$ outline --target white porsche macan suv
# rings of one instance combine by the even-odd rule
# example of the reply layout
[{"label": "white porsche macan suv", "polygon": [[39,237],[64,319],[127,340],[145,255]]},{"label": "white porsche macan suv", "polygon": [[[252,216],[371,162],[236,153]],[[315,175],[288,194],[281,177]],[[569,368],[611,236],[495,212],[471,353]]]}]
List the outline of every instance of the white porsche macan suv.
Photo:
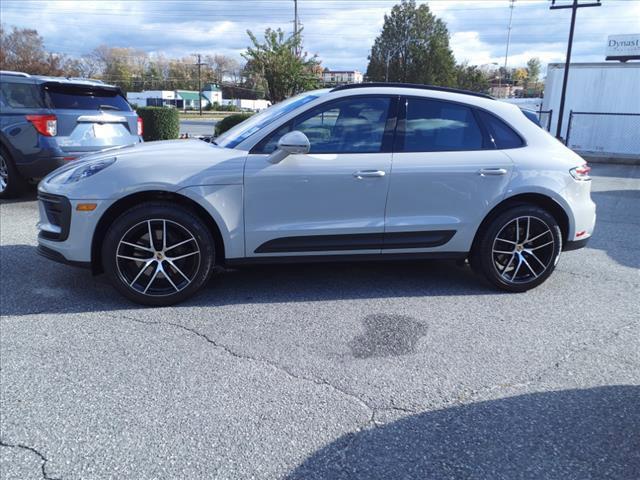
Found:
[{"label": "white porsche macan suv", "polygon": [[526,291],[544,282],[554,270],[561,251],[583,247],[595,229],[595,204],[591,201],[589,169],[585,161],[527,118],[518,108],[483,95],[443,88],[396,84],[359,84],[302,93],[255,115],[217,138],[213,145],[199,140],[162,141],[112,149],[73,162],[49,174],[39,185],[39,253],[51,259],[92,268],[95,273],[104,272],[119,291],[134,302],[150,305],[167,305],[182,301],[204,286],[217,265],[232,267],[247,263],[436,258],[468,259],[471,267],[497,287],[514,292]]}]

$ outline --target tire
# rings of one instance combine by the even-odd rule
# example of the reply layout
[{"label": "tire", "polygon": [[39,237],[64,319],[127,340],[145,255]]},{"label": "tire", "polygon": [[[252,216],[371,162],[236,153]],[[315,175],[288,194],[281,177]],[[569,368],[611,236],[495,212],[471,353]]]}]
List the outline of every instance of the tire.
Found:
[{"label": "tire", "polygon": [[27,183],[18,172],[12,159],[3,148],[0,148],[0,199],[9,199],[19,197],[26,189]]},{"label": "tire", "polygon": [[[101,253],[104,270],[111,283],[121,294],[134,302],[149,306],[167,306],[182,302],[193,295],[206,284],[212,273],[215,261],[215,243],[210,231],[202,220],[192,210],[167,202],[145,202],[121,214],[110,226],[104,240]],[[154,238],[152,247],[150,240],[150,230]]]},{"label": "tire", "polygon": [[512,207],[493,218],[478,234],[470,259],[471,266],[475,271],[483,276],[491,283],[500,289],[511,292],[523,292],[539,286],[549,277],[557,265],[562,247],[562,237],[560,228],[555,218],[545,210],[534,205],[522,205]]}]

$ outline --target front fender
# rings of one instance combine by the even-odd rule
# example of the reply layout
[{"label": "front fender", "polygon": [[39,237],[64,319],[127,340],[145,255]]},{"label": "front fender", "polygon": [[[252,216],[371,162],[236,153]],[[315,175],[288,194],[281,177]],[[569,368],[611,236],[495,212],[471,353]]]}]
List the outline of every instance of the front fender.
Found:
[{"label": "front fender", "polygon": [[245,256],[244,236],[243,199],[243,185],[207,185],[187,187],[175,192],[190,199],[200,205],[212,217],[219,229],[224,245],[226,258],[240,258]]}]

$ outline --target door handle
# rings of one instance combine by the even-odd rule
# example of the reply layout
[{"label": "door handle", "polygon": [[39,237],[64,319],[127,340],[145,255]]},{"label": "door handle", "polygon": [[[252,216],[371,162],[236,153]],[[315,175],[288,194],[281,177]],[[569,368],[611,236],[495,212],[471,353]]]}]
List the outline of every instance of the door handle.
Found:
[{"label": "door handle", "polygon": [[377,170],[362,170],[354,173],[353,176],[358,179],[369,178],[379,177],[383,177],[387,174],[386,173],[385,171]]},{"label": "door handle", "polygon": [[507,169],[503,168],[483,168],[485,169],[480,169],[478,172],[480,176],[499,176],[507,174]]}]

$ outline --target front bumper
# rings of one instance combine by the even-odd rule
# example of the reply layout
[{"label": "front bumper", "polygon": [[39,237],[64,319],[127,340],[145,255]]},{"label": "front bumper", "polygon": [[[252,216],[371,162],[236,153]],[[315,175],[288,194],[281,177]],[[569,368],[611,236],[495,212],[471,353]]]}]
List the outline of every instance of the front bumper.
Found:
[{"label": "front bumper", "polygon": [[84,268],[91,269],[91,262],[80,262],[72,261],[67,259],[60,253],[41,244],[39,244],[37,248],[37,253],[42,256],[48,259],[67,265]]},{"label": "front bumper", "polygon": [[[38,193],[38,199],[40,220],[37,225],[38,231],[38,247],[39,253],[50,259],[77,266],[90,266],[92,261],[92,245],[94,233],[98,222],[111,202],[103,200],[73,200],[60,195],[55,195],[47,192],[41,188]],[[80,203],[93,203],[97,205],[94,211],[78,211],[76,206]]]}]

